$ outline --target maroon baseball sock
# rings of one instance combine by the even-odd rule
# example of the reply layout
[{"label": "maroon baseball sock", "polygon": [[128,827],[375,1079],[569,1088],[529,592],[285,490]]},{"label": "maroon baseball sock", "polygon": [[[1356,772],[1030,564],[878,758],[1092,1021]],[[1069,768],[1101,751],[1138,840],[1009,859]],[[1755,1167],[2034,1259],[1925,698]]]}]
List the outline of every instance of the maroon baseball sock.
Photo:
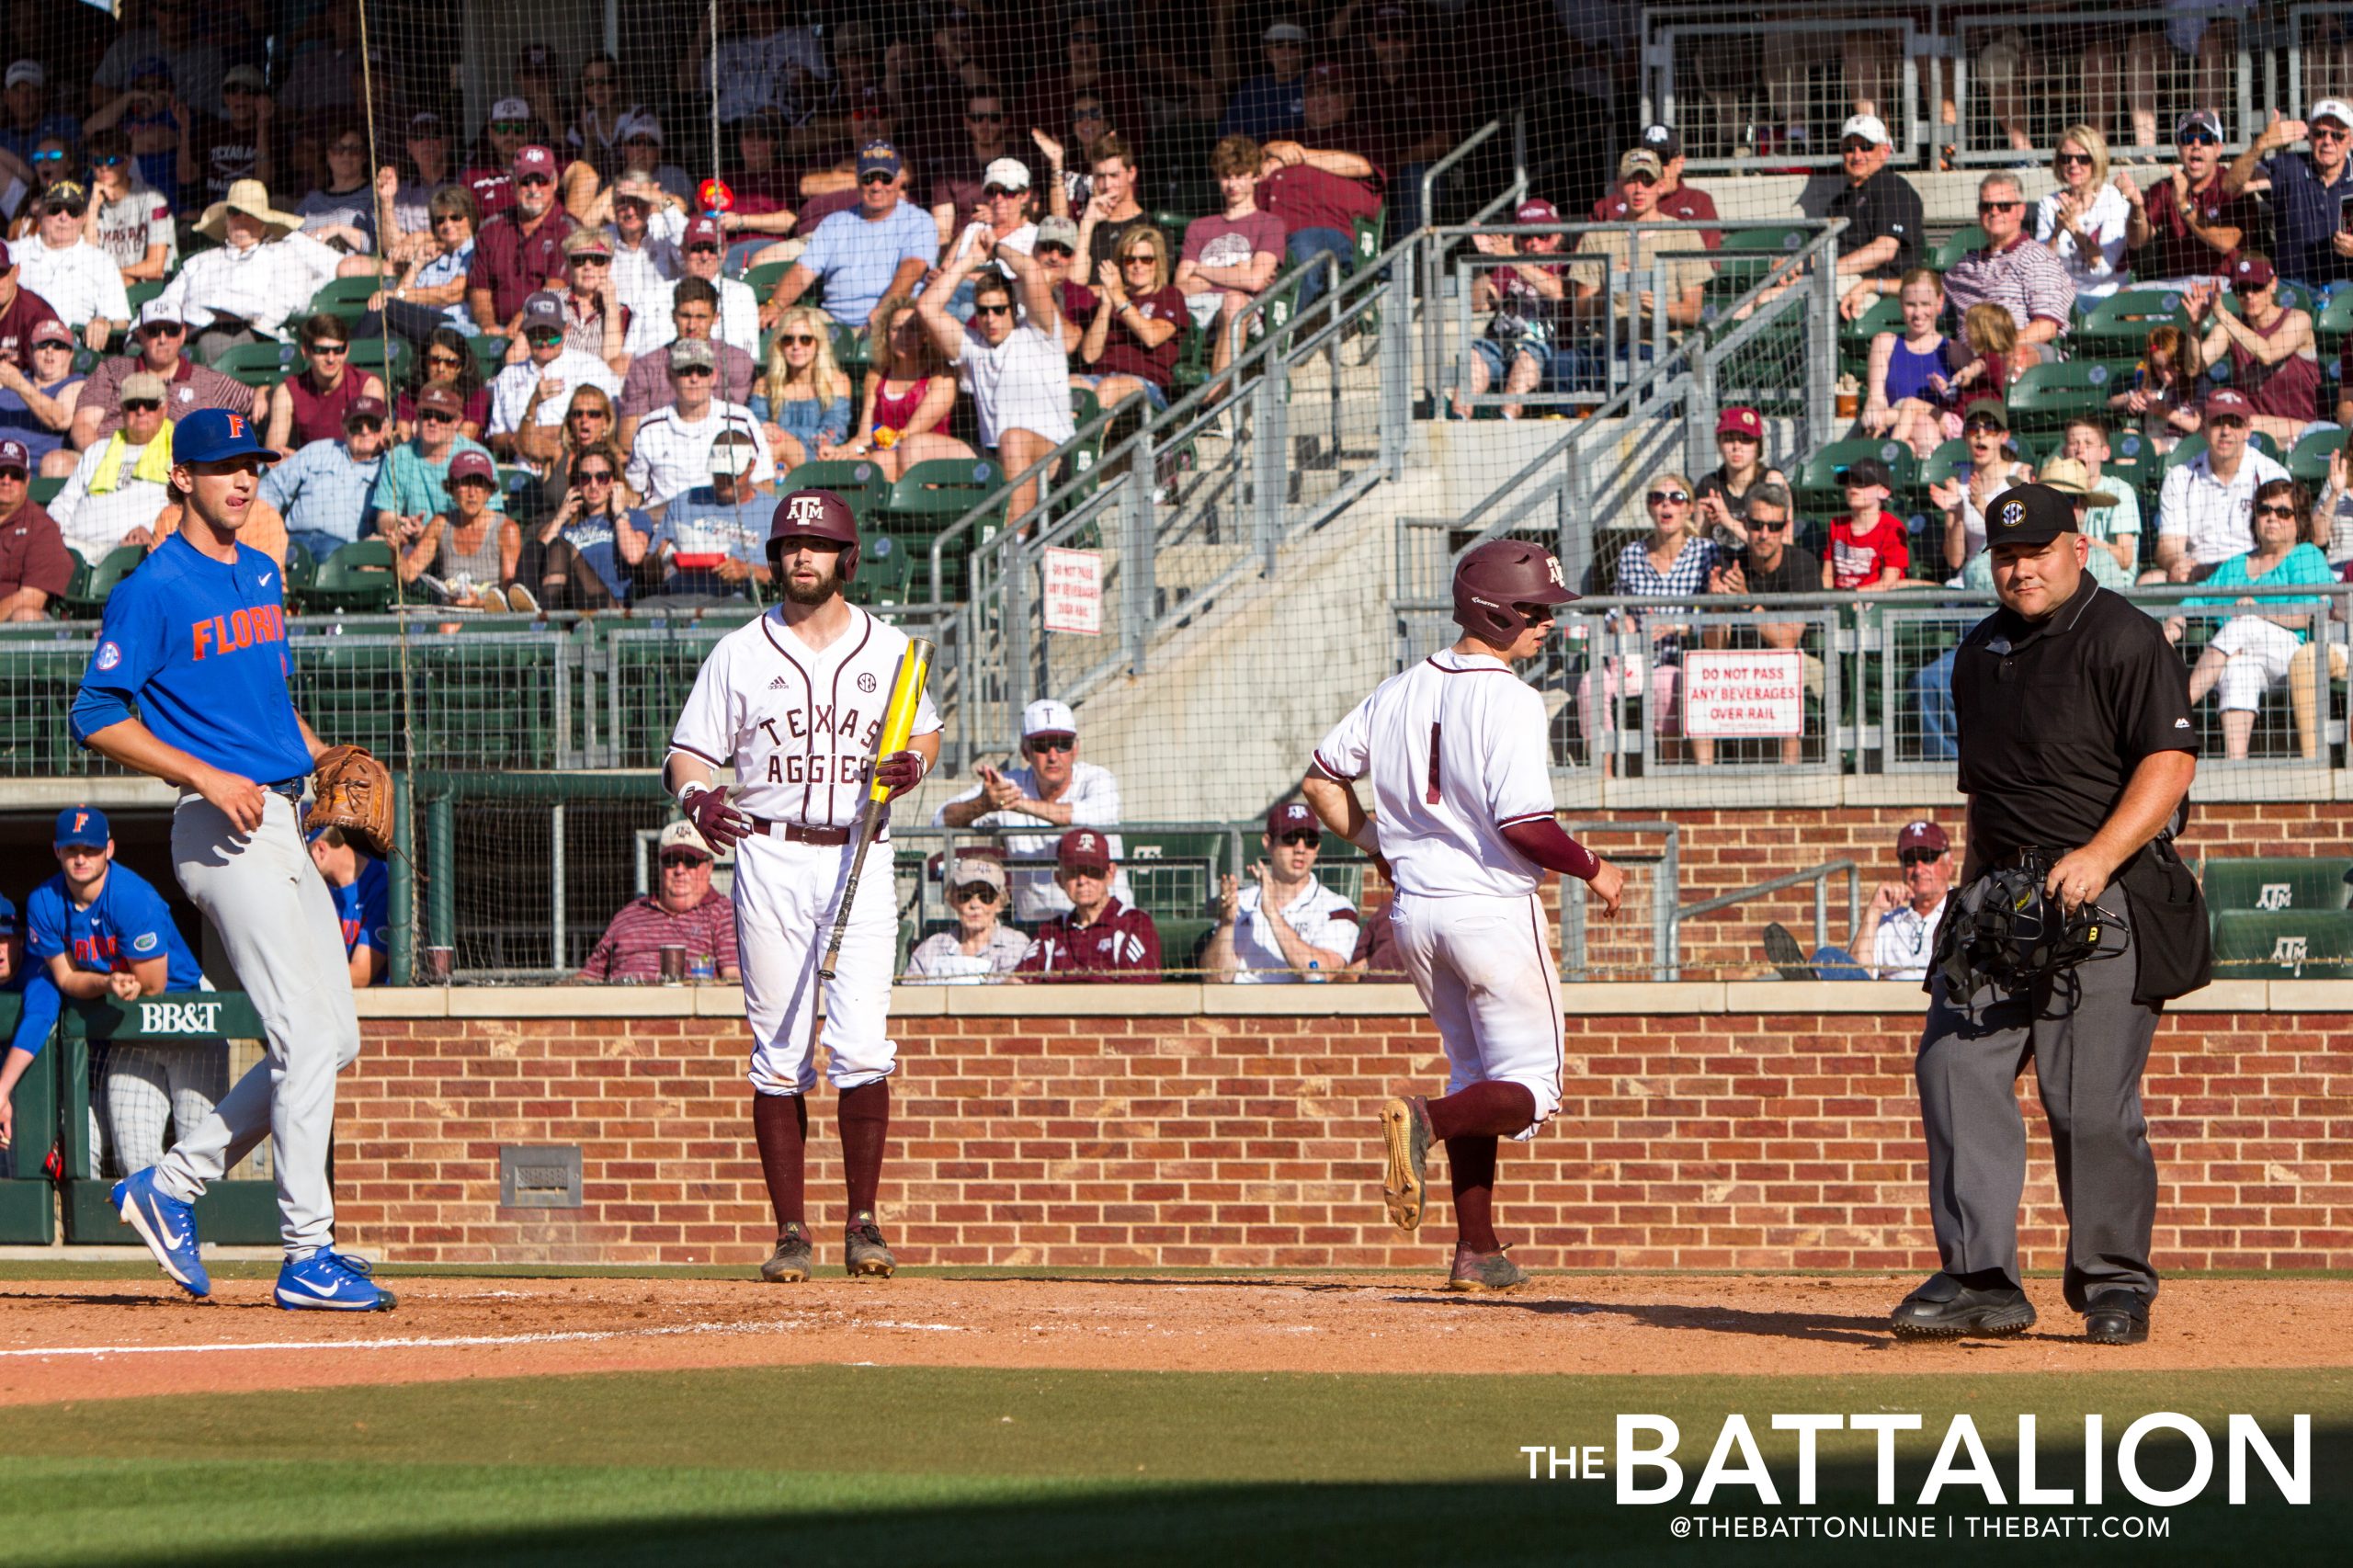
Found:
[{"label": "maroon baseball sock", "polygon": [[1497,1163],[1497,1139],[1493,1135],[1457,1136],[1445,1141],[1458,1229],[1458,1246],[1475,1252],[1493,1253],[1500,1247],[1493,1227],[1493,1189]]},{"label": "maroon baseball sock", "polygon": [[1507,1136],[1518,1133],[1536,1119],[1533,1093],[1522,1085],[1503,1081],[1490,1081],[1472,1085],[1452,1095],[1427,1102],[1434,1139],[1450,1143],[1456,1139],[1472,1135]]},{"label": "maroon baseball sock", "polygon": [[890,1114],[890,1081],[886,1078],[841,1091],[838,1113],[850,1213],[875,1210]]},{"label": "maroon baseball sock", "polygon": [[780,1233],[788,1223],[804,1222],[805,1158],[808,1113],[804,1096],[754,1095],[753,1118],[765,1180]]}]

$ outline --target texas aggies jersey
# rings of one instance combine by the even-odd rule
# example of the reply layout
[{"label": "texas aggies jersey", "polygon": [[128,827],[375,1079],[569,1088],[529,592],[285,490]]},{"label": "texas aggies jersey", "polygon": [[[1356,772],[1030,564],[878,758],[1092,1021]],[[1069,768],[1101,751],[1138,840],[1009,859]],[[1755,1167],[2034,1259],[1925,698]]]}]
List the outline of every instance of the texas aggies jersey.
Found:
[{"label": "texas aggies jersey", "polygon": [[1503,836],[1505,825],[1554,815],[1549,765],[1548,722],[1541,696],[1497,659],[1446,650],[1384,681],[1324,738],[1313,754],[1317,769],[1335,780],[1351,781],[1370,774],[1381,852],[1390,862],[1400,892],[1432,896],[1525,896],[1538,890],[1540,872]]},{"label": "texas aggies jersey", "polygon": [[[704,662],[672,738],[671,748],[734,772],[734,805],[756,817],[814,827],[846,828],[856,824],[864,796],[865,771],[876,744],[907,636],[854,607],[850,629],[822,650],[811,650],[773,608],[721,640]],[[943,724],[927,691],[921,699],[912,733],[938,733]]]},{"label": "texas aggies jersey", "polygon": [[1158,979],[1162,962],[1159,935],[1149,914],[1110,898],[1091,925],[1078,927],[1068,914],[1044,923],[1016,971],[1035,980],[1060,982],[1147,982]]}]

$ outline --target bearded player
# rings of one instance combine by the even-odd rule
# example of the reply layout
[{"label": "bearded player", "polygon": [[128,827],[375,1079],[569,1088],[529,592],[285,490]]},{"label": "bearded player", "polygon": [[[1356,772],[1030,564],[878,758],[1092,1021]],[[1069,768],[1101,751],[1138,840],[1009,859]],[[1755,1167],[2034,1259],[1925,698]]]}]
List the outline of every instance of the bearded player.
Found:
[{"label": "bearded player", "polygon": [[[1446,1143],[1458,1233],[1448,1290],[1507,1291],[1527,1279],[1494,1231],[1493,1193],[1499,1137],[1529,1140],[1560,1106],[1563,1053],[1562,1005],[1539,887],[1545,869],[1587,881],[1606,917],[1618,910],[1624,873],[1569,837],[1554,819],[1543,699],[1514,669],[1540,653],[1560,605],[1574,600],[1550,552],[1522,541],[1496,540],[1466,553],[1454,574],[1454,617],[1465,633],[1453,646],[1384,681],[1319,744],[1302,792],[1327,827],[1389,862],[1397,949],[1440,1035],[1450,1073],[1446,1096],[1392,1097],[1381,1110],[1385,1202],[1393,1223],[1412,1233],[1424,1211],[1427,1148]],[[1370,776],[1376,814],[1368,819],[1354,781]]]},{"label": "bearded player", "polygon": [[[721,640],[705,661],[670,744],[665,784],[715,850],[737,849],[733,894],[748,1026],[754,1129],[779,1233],[760,1277],[774,1283],[805,1281],[814,1267],[804,1199],[808,1096],[816,1086],[818,965],[847,881],[871,785],[879,781],[893,800],[920,782],[937,759],[942,723],[927,694],[919,701],[909,747],[878,759],[869,770],[908,637],[844,598],[858,564],[858,528],[849,506],[832,491],[804,488],[784,496],[775,509],[767,553],[785,602]],[[875,1218],[896,1052],[886,1028],[898,925],[894,889],[888,872],[858,880],[835,973],[824,984],[823,1040],[835,1089],[847,1191],[845,1267],[851,1276],[888,1277],[896,1267]],[[713,783],[714,769],[733,769],[733,800]]]}]

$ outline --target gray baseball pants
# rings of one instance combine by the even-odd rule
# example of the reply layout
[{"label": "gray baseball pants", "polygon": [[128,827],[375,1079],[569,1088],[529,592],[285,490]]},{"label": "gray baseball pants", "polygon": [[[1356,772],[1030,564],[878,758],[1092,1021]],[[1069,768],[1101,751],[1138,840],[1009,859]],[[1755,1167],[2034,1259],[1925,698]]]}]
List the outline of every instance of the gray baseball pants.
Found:
[{"label": "gray baseball pants", "polygon": [[239,984],[251,998],[265,1030],[265,1057],[156,1165],[158,1187],[175,1198],[190,1202],[267,1137],[271,1141],[283,1239],[290,1255],[301,1256],[332,1244],[335,1214],[327,1165],[333,1135],[336,1074],[357,1058],[360,1041],[348,967],[333,898],[307,852],[293,803],[275,792],[265,793],[265,820],[251,835],[239,835],[218,808],[192,792],[184,792],[174,813],[172,848],[179,882],[217,929]]},{"label": "gray baseball pants", "polygon": [[[1956,1275],[1994,1269],[2018,1282],[2018,1221],[2029,1151],[2015,1082],[2031,1058],[2052,1134],[2059,1193],[2069,1221],[2063,1295],[2078,1312],[2096,1291],[2121,1287],[2153,1301],[2159,1284],[2149,1260],[2158,1179],[2139,1093],[2159,1013],[2133,1001],[2138,954],[2128,948],[2117,956],[2093,959],[2012,997],[1981,989],[1971,1009],[1954,1005],[1938,977],[1915,1067],[1928,1153],[1930,1209],[1943,1270]],[[2128,908],[2122,887],[2112,882],[2097,902],[2121,915]],[[2101,949],[2113,953],[2122,945],[2122,933],[2111,926],[2102,931]]]}]

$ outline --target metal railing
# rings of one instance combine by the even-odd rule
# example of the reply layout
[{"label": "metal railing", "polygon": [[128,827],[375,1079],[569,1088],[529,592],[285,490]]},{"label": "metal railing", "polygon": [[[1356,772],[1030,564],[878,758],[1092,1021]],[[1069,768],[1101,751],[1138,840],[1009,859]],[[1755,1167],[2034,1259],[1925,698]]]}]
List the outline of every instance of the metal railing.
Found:
[{"label": "metal railing", "polygon": [[[1557,892],[1561,935],[1561,978],[1565,982],[1643,979],[1664,982],[1675,978],[1672,928],[1680,880],[1680,827],[1667,820],[1569,820],[1563,829],[1629,874],[1617,918],[1604,925],[1595,926],[1589,908],[1589,884],[1574,877],[1559,877]],[[1630,835],[1658,839],[1654,846],[1630,846],[1597,841]]]},{"label": "metal railing", "polygon": [[1829,945],[1827,889],[1830,878],[1843,874],[1847,880],[1847,928],[1852,940],[1861,923],[1860,866],[1850,858],[1827,861],[1740,890],[1676,908],[1668,916],[1666,935],[1668,979],[1680,979],[1681,927],[1689,921],[1794,887],[1811,884],[1814,941],[1813,950],[1817,952]]},{"label": "metal railing", "polygon": [[[1682,130],[1689,171],[1837,167],[1839,132],[1865,83],[1846,81],[1848,67],[1869,65],[1883,75],[1895,101],[1871,94],[1894,142],[1893,164],[1924,167],[1935,159],[1935,78],[1921,68],[1941,53],[1943,40],[1915,16],[1921,6],[1891,7],[1860,0],[1813,0],[1807,4],[1735,17],[1721,5],[1647,6],[1643,17],[1643,120],[1666,122]],[[1815,76],[1825,70],[1841,85],[1834,97],[1818,97],[1811,91]]]}]

